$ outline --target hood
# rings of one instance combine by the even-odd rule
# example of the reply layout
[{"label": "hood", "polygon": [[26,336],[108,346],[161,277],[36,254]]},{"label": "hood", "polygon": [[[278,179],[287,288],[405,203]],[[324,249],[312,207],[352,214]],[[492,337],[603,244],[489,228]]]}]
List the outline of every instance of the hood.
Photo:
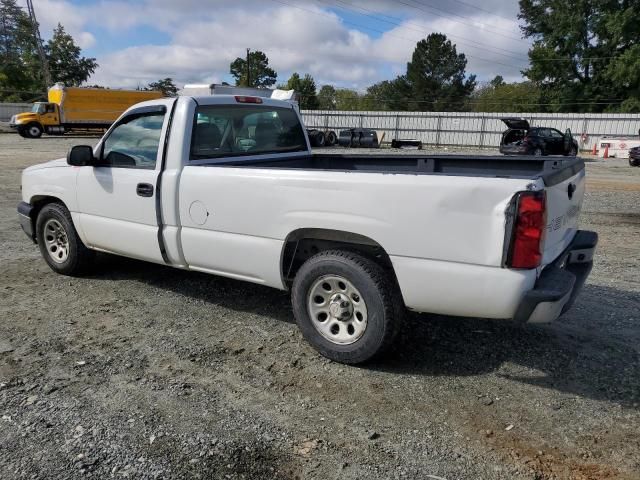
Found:
[{"label": "hood", "polygon": [[513,129],[524,130],[528,130],[530,127],[529,123],[526,119],[522,118],[500,118],[506,124],[508,128]]},{"label": "hood", "polygon": [[58,159],[39,164],[33,165],[27,168],[23,171],[30,171],[39,170],[47,168],[51,168],[68,167],[67,159],[65,158]]},{"label": "hood", "polygon": [[24,112],[26,113],[20,113],[15,115],[14,121],[18,123],[26,123],[30,121],[37,121],[38,119],[38,114],[29,112]]}]

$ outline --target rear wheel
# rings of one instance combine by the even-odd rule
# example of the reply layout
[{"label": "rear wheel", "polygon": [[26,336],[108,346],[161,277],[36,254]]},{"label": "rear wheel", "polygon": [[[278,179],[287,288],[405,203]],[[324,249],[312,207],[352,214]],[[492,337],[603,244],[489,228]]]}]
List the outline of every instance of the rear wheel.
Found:
[{"label": "rear wheel", "polygon": [[629,165],[632,166],[640,166],[640,160],[635,160],[630,158],[629,161]]},{"label": "rear wheel", "polygon": [[292,303],[297,323],[305,339],[324,356],[338,362],[350,364],[362,363],[381,353],[391,345],[401,322],[404,310],[399,292],[391,276],[379,265],[371,260],[356,253],[338,250],[320,252],[302,265],[295,278],[292,290]]},{"label": "rear wheel", "polygon": [[44,259],[51,269],[58,273],[66,275],[77,275],[86,271],[93,262],[94,252],[86,247],[80,239],[74,226],[69,212],[62,204],[52,203],[43,207],[38,215],[36,223],[36,232],[39,248]]},{"label": "rear wheel", "polygon": [[540,147],[536,147],[533,151],[533,155],[536,156],[541,156],[545,153],[543,151]]}]

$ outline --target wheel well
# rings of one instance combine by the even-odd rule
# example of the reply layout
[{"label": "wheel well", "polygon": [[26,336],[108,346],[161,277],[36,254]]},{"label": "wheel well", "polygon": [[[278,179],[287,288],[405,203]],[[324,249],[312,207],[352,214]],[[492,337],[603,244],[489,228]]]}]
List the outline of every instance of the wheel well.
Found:
[{"label": "wheel well", "polygon": [[308,228],[297,230],[288,235],[284,245],[281,261],[281,274],[285,285],[290,286],[298,270],[307,259],[322,251],[340,249],[357,252],[371,259],[394,274],[391,260],[382,246],[370,238],[362,235],[344,231]]},{"label": "wheel well", "polygon": [[30,213],[30,215],[32,226],[32,230],[34,233],[34,238],[36,235],[36,231],[35,226],[38,215],[42,208],[48,204],[54,203],[58,203],[66,207],[66,205],[59,198],[51,196],[35,196],[30,199],[30,203],[33,208]]}]

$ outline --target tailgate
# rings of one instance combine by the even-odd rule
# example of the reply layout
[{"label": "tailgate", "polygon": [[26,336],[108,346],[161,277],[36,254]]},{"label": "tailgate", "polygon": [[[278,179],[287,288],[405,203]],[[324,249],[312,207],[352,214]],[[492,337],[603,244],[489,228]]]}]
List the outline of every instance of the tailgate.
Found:
[{"label": "tailgate", "polygon": [[579,213],[581,209],[585,187],[585,171],[583,167],[578,173],[554,185],[546,187],[547,226],[542,264],[547,265],[557,258],[569,245],[577,230]]}]

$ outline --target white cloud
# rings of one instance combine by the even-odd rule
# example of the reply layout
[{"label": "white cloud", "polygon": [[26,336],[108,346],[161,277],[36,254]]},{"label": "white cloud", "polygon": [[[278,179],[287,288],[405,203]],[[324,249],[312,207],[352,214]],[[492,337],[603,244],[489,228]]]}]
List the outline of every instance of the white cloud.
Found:
[{"label": "white cloud", "polygon": [[[227,2],[220,0],[146,0],[142,2],[107,1],[84,5],[72,4],[65,0],[35,0],[38,17],[43,30],[49,30],[60,21],[83,48],[90,48],[97,40],[89,30],[96,24],[117,35],[142,26],[160,31],[171,39],[166,45],[136,45],[98,57],[99,68],[90,81],[116,87],[135,86],[169,76],[179,83],[221,81],[228,73],[230,62],[238,56],[243,56],[246,48],[265,51],[281,82],[293,71],[312,74],[318,85],[328,83],[362,89],[375,82],[403,72],[417,41],[435,30],[445,33],[468,58],[467,71],[487,80],[498,74],[512,80],[520,79],[519,68],[525,66],[528,43],[520,40],[515,14],[516,4],[490,0],[475,9],[461,2],[435,1],[418,9],[388,0],[347,0],[333,6],[349,8],[366,16],[353,20],[361,26],[355,27],[328,10],[325,1],[301,3],[290,0],[247,0],[240,2]],[[364,27],[388,31],[381,35]],[[442,12],[458,8],[451,16]]]}]

